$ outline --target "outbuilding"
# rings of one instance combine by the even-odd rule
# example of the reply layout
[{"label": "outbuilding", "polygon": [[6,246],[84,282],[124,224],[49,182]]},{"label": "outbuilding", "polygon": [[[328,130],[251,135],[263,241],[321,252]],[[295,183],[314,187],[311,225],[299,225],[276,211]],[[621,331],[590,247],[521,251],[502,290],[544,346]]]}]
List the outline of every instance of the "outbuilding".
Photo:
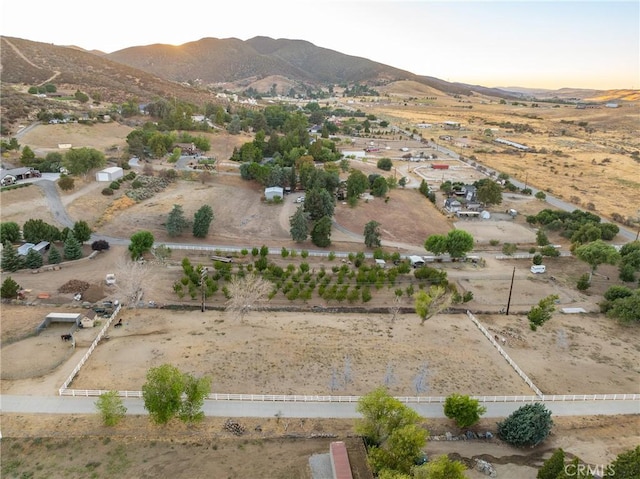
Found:
[{"label": "outbuilding", "polygon": [[277,197],[281,200],[284,196],[284,189],[281,187],[267,187],[269,188],[265,188],[264,194],[267,201],[272,201]]},{"label": "outbuilding", "polygon": [[97,172],[96,175],[96,181],[101,182],[111,182],[116,180],[124,176],[123,168],[119,167],[109,167]]}]

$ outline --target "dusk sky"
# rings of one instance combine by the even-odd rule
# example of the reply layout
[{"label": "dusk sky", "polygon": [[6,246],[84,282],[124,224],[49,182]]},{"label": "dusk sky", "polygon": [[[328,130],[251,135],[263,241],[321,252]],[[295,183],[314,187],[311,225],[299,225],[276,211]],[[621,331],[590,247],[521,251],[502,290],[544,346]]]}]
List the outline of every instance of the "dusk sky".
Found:
[{"label": "dusk sky", "polygon": [[555,89],[565,87],[605,89],[640,89],[640,1],[482,1],[348,1],[328,0],[203,2],[198,0],[163,3],[129,0],[111,0],[107,2],[29,0],[24,2],[2,0],[1,35],[36,41],[112,52],[129,47],[159,43],[177,45],[208,37],[249,39],[256,36],[305,40],[318,46],[365,58],[422,75],[429,75],[449,81],[494,86],[517,86]]}]

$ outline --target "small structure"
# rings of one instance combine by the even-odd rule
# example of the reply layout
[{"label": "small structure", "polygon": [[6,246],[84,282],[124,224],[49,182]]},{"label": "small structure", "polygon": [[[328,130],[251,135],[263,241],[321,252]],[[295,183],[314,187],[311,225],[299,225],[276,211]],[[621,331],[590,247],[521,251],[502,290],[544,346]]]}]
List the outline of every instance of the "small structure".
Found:
[{"label": "small structure", "polygon": [[383,259],[375,259],[375,261],[376,265],[382,268],[386,268],[386,261]]},{"label": "small structure", "polygon": [[124,176],[123,168],[119,167],[109,167],[97,172],[96,175],[96,181],[101,182],[111,182],[116,180]]},{"label": "small structure", "polygon": [[19,247],[17,251],[19,256],[26,256],[30,250],[34,248],[36,245],[32,243],[24,243]]},{"label": "small structure", "polygon": [[50,243],[47,241],[42,241],[35,245],[32,249],[42,255],[45,251],[48,251],[50,247]]},{"label": "small structure", "polygon": [[107,285],[114,285],[116,282],[116,278],[115,274],[111,273],[107,273],[105,279]]},{"label": "small structure", "polygon": [[333,475],[334,479],[353,479],[350,463],[347,451],[346,444],[342,441],[335,441],[330,443],[330,456]]},{"label": "small structure", "polygon": [[49,313],[45,318],[43,322],[37,327],[36,332],[39,333],[44,329],[54,322],[63,323],[72,323],[72,332],[81,324],[83,314],[79,313]]},{"label": "small structure", "polygon": [[447,198],[446,200],[445,198],[444,206],[449,212],[454,213],[461,211],[462,207],[461,203],[457,200],[454,198]]},{"label": "small structure", "polygon": [[414,255],[412,255],[408,257],[410,261],[412,266],[415,268],[419,267],[424,266],[425,262],[423,258],[420,256]]},{"label": "small structure", "polygon": [[284,196],[284,189],[281,187],[267,187],[264,192],[266,200],[268,201],[272,201],[276,199],[277,196],[281,200]]},{"label": "small structure", "polygon": [[3,186],[7,186],[12,185],[16,183],[16,179],[15,176],[9,174],[5,174],[0,180],[0,185]]},{"label": "small structure", "polygon": [[498,143],[513,147],[522,151],[527,151],[530,149],[528,146],[524,145],[501,138],[496,138],[494,141]]}]

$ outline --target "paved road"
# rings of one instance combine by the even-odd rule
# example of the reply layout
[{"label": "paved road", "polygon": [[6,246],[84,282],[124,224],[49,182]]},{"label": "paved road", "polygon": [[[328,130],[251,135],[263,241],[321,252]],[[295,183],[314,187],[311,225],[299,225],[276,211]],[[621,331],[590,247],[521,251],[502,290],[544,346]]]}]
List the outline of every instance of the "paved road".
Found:
[{"label": "paved road", "polygon": [[[256,417],[265,418],[277,416],[295,418],[357,418],[361,416],[356,412],[356,403],[322,402],[242,401],[218,401],[206,400],[203,409],[205,415],[215,417]],[[21,396],[1,395],[0,400],[0,412],[5,413],[91,414],[96,412],[95,402],[97,398],[49,396]],[[632,414],[640,414],[640,401],[624,400],[615,401],[555,401],[545,402],[546,407],[556,416],[615,415]],[[488,409],[483,417],[494,418],[506,417],[526,403],[520,402],[507,402],[501,403],[489,402],[484,404]],[[439,403],[410,404],[421,416],[428,418],[444,418],[443,405]],[[142,399],[124,397],[123,402],[127,409],[127,414],[136,415],[147,415]]]}]

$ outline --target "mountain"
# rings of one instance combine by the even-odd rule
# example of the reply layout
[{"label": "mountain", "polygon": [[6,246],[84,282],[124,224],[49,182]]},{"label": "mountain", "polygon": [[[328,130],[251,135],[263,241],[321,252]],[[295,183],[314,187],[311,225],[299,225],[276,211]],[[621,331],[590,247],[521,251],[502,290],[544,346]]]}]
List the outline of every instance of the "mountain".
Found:
[{"label": "mountain", "polygon": [[106,58],[173,81],[209,84],[232,84],[245,87],[258,80],[273,76],[279,76],[304,85],[325,86],[329,84],[356,83],[367,84],[374,87],[397,81],[411,80],[433,87],[443,93],[469,95],[474,91],[492,96],[513,97],[508,92],[472,85],[447,82],[430,76],[422,76],[363,58],[344,54],[301,40],[277,39],[261,36],[244,41],[234,38],[221,39],[207,38],[177,46],[160,44],[131,47],[108,54]]}]

